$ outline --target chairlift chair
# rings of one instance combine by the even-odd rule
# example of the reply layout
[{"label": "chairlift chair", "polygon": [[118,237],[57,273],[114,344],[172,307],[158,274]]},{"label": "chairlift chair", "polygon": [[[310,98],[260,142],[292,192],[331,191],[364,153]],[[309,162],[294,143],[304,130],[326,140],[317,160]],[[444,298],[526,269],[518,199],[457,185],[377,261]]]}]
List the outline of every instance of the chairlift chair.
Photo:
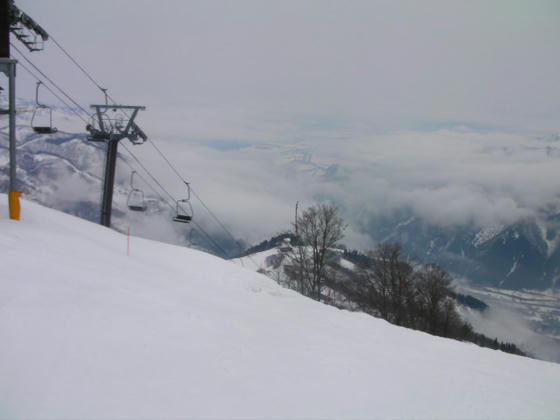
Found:
[{"label": "chairlift chair", "polygon": [[[186,181],[187,190],[188,194],[186,199],[177,200],[176,205],[176,214],[174,218],[173,216],[173,221],[184,223],[188,223],[192,221],[193,217],[193,211],[192,206],[190,202],[190,186]],[[189,209],[187,212],[180,203],[183,203],[187,205]]]},{"label": "chairlift chair", "polygon": [[134,189],[130,191],[127,201],[127,205],[129,209],[133,211],[143,212],[147,209],[144,199],[144,193],[138,189]]},{"label": "chairlift chair", "polygon": [[129,209],[133,211],[144,212],[147,208],[144,197],[144,192],[138,188],[134,188],[133,182],[133,178],[136,171],[132,171],[130,180],[131,190],[129,193],[127,200],[127,205]]},{"label": "chairlift chair", "polygon": [[189,201],[185,199],[182,199],[177,201],[176,214],[174,218],[173,216],[173,221],[184,223],[188,223],[192,221],[192,211],[190,215],[184,210],[182,208],[180,203],[185,203],[192,209]]},{"label": "chairlift chair", "polygon": [[[39,91],[39,87],[42,82],[38,80],[36,88],[36,105],[32,115],[31,122],[31,126],[34,131],[39,134],[52,134],[58,132],[57,128],[53,127],[52,122],[52,108],[46,105],[39,103],[38,97]],[[48,114],[48,125],[42,122],[46,119],[46,114]],[[38,123],[34,120],[37,116],[40,122]]]}]

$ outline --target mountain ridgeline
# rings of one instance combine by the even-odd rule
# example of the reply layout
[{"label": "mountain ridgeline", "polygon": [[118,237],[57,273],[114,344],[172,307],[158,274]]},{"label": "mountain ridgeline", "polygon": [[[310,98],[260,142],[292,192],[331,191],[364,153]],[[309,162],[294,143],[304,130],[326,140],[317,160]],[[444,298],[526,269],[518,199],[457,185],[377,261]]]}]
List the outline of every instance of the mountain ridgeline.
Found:
[{"label": "mountain ridgeline", "polygon": [[463,226],[443,228],[430,223],[408,212],[399,212],[389,217],[379,218],[372,222],[369,228],[375,238],[382,242],[398,243],[402,245],[404,252],[422,261],[437,263],[456,275],[467,278],[475,284],[515,290],[526,289],[536,289],[541,290],[554,288],[560,277],[560,214],[554,210],[543,212],[538,218],[529,218],[510,225],[499,225],[483,229],[476,228],[472,226]]}]

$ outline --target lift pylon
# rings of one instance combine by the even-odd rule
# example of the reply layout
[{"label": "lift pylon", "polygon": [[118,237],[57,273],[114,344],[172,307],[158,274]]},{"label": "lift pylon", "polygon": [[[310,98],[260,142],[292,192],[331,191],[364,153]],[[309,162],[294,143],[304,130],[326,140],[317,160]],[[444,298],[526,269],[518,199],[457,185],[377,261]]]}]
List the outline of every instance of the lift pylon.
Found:
[{"label": "lift pylon", "polygon": [[[118,144],[120,140],[127,138],[134,144],[140,144],[147,140],[147,136],[144,133],[134,122],[139,110],[145,110],[145,106],[113,105],[103,104],[105,105],[91,105],[95,110],[92,123],[87,125],[86,128],[89,133],[88,141],[102,142],[106,143],[106,155],[104,179],[103,194],[101,208],[100,224],[110,228],[111,221],[112,201]],[[130,117],[127,111],[132,111]]]},{"label": "lift pylon", "polygon": [[15,119],[16,114],[15,85],[16,66],[17,60],[3,57],[0,60],[0,71],[8,76],[9,86],[9,105],[8,109],[9,121],[9,156],[10,166],[9,189],[9,213],[10,219],[19,220],[20,216],[20,211],[19,196],[22,192],[16,191],[16,167],[16,142]]}]

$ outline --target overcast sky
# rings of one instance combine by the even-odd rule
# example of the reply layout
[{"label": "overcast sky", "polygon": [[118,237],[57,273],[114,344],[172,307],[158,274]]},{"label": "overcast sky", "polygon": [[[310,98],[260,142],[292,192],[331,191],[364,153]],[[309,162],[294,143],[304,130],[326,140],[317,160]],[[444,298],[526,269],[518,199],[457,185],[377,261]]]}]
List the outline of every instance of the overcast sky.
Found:
[{"label": "overcast sky", "polygon": [[[231,108],[251,113],[251,117],[276,115],[280,118],[299,116],[341,118],[399,128],[413,124],[454,121],[538,129],[557,129],[560,95],[558,41],[560,37],[560,5],[557,1],[443,2],[395,1],[227,1],[93,1],[18,0],[17,4],[41,24],[95,76],[118,100],[144,103],[152,109],[171,106],[186,107]],[[85,102],[94,101],[97,97],[86,79],[69,77],[73,70],[66,60],[55,61],[58,50],[48,43],[45,53],[33,55],[55,79],[65,81],[65,85]]]},{"label": "overcast sky", "polygon": [[[560,185],[558,179],[560,115],[560,24],[560,1],[186,1],[98,0],[94,1],[16,0],[16,4],[47,30],[118,102],[147,106],[138,122],[160,145],[231,225],[254,227],[250,241],[289,224],[294,200],[335,199],[344,204],[355,230],[350,234],[360,243],[359,219],[369,213],[401,205],[412,205],[421,214],[446,223],[474,222],[484,225],[531,215],[548,202],[557,202]],[[84,106],[103,101],[101,93],[65,58],[51,41],[43,52],[27,55]],[[289,178],[285,154],[290,147],[309,151],[312,162],[320,166],[339,165],[339,178],[326,182]],[[21,69],[18,74],[18,96],[32,97],[34,83]],[[43,101],[57,103],[45,93]]]}]

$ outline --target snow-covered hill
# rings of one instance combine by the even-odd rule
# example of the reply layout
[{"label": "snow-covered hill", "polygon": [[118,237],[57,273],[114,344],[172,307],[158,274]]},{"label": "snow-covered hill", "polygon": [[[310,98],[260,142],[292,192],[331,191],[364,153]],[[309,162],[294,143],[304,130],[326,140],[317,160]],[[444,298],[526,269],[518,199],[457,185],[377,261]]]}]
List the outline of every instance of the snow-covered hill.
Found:
[{"label": "snow-covered hill", "polygon": [[424,261],[436,262],[452,272],[470,279],[474,284],[514,290],[529,289],[543,290],[557,288],[560,275],[560,250],[559,243],[560,215],[555,207],[540,212],[539,217],[529,217],[509,225],[490,226],[483,229],[470,225],[443,227],[428,223],[423,219],[405,212],[380,219],[371,225],[371,230],[381,242],[399,242],[405,251]]},{"label": "snow-covered hill", "polygon": [[110,229],[23,200],[21,222],[7,219],[7,196],[0,194],[0,243],[3,267],[0,282],[0,418],[477,418],[560,418],[560,365],[514,356],[397,327],[366,315],[342,311],[313,301],[281,287],[267,277],[202,252],[132,237],[127,257],[127,237]]},{"label": "snow-covered hill", "polygon": [[[489,306],[487,310],[481,311],[458,302],[459,312],[465,321],[472,325],[474,330],[489,337],[512,343],[528,354],[540,359],[560,363],[560,292],[553,289],[544,291],[530,290],[517,291],[474,286],[461,277],[454,282],[454,288],[457,293],[478,298]],[[289,285],[290,281],[285,271],[285,266],[290,263],[288,255],[290,247],[281,234],[252,249],[256,251],[234,261],[245,267],[266,275],[282,285]],[[340,284],[344,284],[347,273],[356,273],[357,267],[343,252],[338,252],[330,257],[338,274],[335,277]],[[332,305],[351,310],[361,310],[358,304],[350,299],[344,293],[325,287],[323,295]]]}]

